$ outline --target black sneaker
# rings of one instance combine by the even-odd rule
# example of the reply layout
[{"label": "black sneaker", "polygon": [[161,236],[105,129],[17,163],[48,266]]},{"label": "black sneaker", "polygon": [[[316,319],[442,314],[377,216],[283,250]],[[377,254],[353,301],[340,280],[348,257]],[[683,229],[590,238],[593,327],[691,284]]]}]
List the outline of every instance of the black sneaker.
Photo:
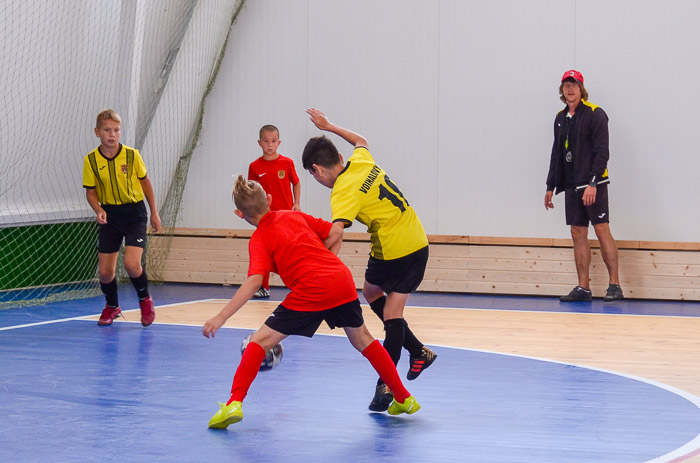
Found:
[{"label": "black sneaker", "polygon": [[410,367],[407,376],[407,380],[414,380],[421,374],[423,370],[427,369],[435,360],[437,356],[434,352],[425,346],[423,346],[422,351],[420,356],[416,357],[410,356]]},{"label": "black sneaker", "polygon": [[624,298],[622,290],[620,285],[614,284],[610,284],[608,288],[604,297],[604,301],[615,301],[620,300]]},{"label": "black sneaker", "polygon": [[376,386],[375,394],[373,399],[369,406],[369,410],[377,412],[381,412],[386,411],[389,407],[393,400],[393,394],[386,384],[383,383]]},{"label": "black sneaker", "polygon": [[270,294],[268,290],[263,287],[261,287],[253,296],[254,299],[258,299],[269,298]]},{"label": "black sneaker", "polygon": [[560,301],[565,302],[588,301],[592,301],[592,293],[590,290],[577,286],[567,295],[560,297]]}]

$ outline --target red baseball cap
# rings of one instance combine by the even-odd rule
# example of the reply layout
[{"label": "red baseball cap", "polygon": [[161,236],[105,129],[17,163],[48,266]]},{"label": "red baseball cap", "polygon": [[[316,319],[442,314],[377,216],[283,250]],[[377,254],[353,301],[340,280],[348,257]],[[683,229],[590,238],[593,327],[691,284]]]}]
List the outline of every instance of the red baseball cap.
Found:
[{"label": "red baseball cap", "polygon": [[573,70],[568,70],[570,71],[566,71],[562,77],[562,82],[568,78],[572,78],[578,82],[582,84],[583,84],[584,80],[583,76],[582,75],[579,71]]}]

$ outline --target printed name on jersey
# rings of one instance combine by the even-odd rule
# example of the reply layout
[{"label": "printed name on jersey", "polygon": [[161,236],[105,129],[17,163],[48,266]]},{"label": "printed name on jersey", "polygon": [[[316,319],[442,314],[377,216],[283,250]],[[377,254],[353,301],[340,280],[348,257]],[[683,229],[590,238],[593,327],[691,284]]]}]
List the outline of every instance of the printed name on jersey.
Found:
[{"label": "printed name on jersey", "polygon": [[378,166],[374,165],[372,169],[363,183],[359,189],[362,193],[366,194],[376,180],[381,171],[381,170]]}]

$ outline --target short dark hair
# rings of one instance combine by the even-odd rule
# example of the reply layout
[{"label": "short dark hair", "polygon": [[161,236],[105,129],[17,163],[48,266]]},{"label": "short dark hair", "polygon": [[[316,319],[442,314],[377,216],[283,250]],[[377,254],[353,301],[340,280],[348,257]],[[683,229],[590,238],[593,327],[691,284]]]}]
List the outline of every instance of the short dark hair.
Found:
[{"label": "short dark hair", "polygon": [[277,136],[279,137],[279,131],[277,127],[273,125],[269,124],[262,126],[259,132],[259,139],[262,140],[264,131],[265,132],[277,132]]},{"label": "short dark hair", "polygon": [[302,165],[305,170],[311,170],[314,164],[329,168],[338,164],[341,162],[339,153],[333,142],[324,135],[322,135],[309,139],[303,151],[302,158]]}]

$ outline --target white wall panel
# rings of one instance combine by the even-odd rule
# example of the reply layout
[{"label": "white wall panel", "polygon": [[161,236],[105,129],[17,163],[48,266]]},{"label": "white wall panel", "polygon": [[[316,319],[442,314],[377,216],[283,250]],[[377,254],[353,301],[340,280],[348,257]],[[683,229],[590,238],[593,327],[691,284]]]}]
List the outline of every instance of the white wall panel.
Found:
[{"label": "white wall panel", "polygon": [[235,174],[247,175],[249,163],[261,155],[261,150],[257,143],[260,127],[271,123],[280,129],[280,153],[292,158],[297,166],[298,174],[302,175],[300,146],[306,141],[304,111],[306,103],[307,69],[306,23],[307,19],[306,2],[252,1],[247,4],[233,28],[228,47],[217,82],[207,102],[199,146],[194,152],[190,167],[179,225],[191,227],[248,228],[247,224],[234,215],[231,194]]},{"label": "white wall panel", "polygon": [[[306,212],[329,218],[329,192],[301,169],[301,152],[308,137],[318,134],[303,111],[308,106],[319,107],[334,121],[366,136],[377,162],[388,171],[418,211],[429,233],[568,238],[562,194],[555,198],[556,209],[545,212],[543,201],[555,113],[563,106],[557,95],[560,75],[570,67],[583,71],[591,100],[605,109],[610,118],[611,141],[610,186],[612,229],[616,238],[630,240],[697,241],[700,217],[694,204],[700,192],[696,179],[700,164],[696,152],[700,142],[697,83],[700,72],[699,8],[695,1],[499,0],[490,2],[471,0],[394,1],[250,0],[236,23],[220,77],[208,104],[202,141],[193,158],[180,225],[192,227],[245,227],[231,212],[230,190],[232,172],[246,173],[249,162],[258,157],[257,131],[265,122],[280,126],[282,142],[280,153],[294,158],[302,183],[302,207]],[[350,155],[350,146],[336,138],[341,153]]]},{"label": "white wall panel", "polygon": [[[309,104],[323,110],[333,121],[365,136],[375,160],[401,189],[430,231],[436,231],[437,169],[437,117],[438,11],[431,2],[410,2],[410,9],[403,1],[326,2],[317,0],[309,10]],[[306,174],[305,181],[312,183],[306,205],[312,211],[329,211],[329,192]],[[353,148],[337,137],[332,138],[347,160]],[[308,136],[314,136],[320,133],[310,122]],[[364,231],[364,227],[357,223],[352,231]]]},{"label": "white wall panel", "polygon": [[558,99],[558,80],[565,70],[574,66],[573,53],[574,36],[570,26],[558,19],[572,17],[574,12],[572,2],[503,0],[492,2],[465,2],[455,0],[441,2],[440,47],[439,199],[439,234],[537,237],[548,236],[560,229],[563,219],[555,212],[546,213],[542,203],[552,141],[552,125],[555,114],[563,105]]},{"label": "white wall panel", "polygon": [[620,238],[674,241],[700,241],[700,217],[697,206],[700,188],[697,178],[700,171],[700,120],[697,109],[700,105],[700,94],[697,90],[700,79],[700,4],[691,0],[675,0],[666,2],[647,0],[632,3],[595,0],[577,3],[577,60],[584,73],[591,101],[602,106],[610,117],[611,159],[609,164],[611,181],[611,216],[613,231]]}]

